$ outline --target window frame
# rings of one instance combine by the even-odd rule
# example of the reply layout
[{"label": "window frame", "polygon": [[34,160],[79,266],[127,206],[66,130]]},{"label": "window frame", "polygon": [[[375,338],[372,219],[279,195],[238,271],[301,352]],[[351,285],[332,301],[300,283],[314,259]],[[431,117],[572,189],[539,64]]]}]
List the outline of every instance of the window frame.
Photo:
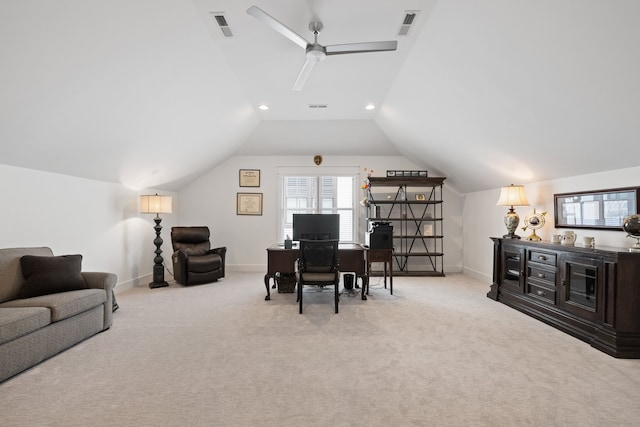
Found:
[{"label": "window frame", "polygon": [[[278,189],[277,220],[276,241],[282,240],[281,236],[284,232],[283,216],[284,202],[284,185],[285,177],[292,177],[296,176],[303,177],[347,177],[352,178],[352,206],[353,220],[351,241],[341,241],[341,243],[353,243],[358,242],[360,212],[358,206],[358,195],[360,178],[359,167],[331,167],[319,169],[316,167],[277,167],[278,183]],[[319,198],[316,211],[322,210]]]}]

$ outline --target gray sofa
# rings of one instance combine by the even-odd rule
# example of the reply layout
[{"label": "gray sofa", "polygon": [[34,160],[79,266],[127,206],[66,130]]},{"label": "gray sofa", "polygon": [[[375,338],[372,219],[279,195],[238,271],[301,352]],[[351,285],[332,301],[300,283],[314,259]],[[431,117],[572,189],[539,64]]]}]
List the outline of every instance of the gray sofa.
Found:
[{"label": "gray sofa", "polygon": [[[81,277],[82,286],[76,290],[63,290],[68,288],[62,287],[54,290],[55,293],[25,297],[25,285],[29,281],[23,277],[22,257],[26,255],[33,256],[28,258],[50,262],[65,257],[54,257],[51,249],[44,247],[36,248],[16,248],[0,249],[0,382],[5,380],[82,341],[89,337],[107,329],[111,326],[113,317],[113,290],[117,279],[116,275],[110,273],[88,272],[77,272]],[[40,278],[46,277],[46,269],[40,272]],[[48,291],[46,286],[39,289],[40,293]]]}]

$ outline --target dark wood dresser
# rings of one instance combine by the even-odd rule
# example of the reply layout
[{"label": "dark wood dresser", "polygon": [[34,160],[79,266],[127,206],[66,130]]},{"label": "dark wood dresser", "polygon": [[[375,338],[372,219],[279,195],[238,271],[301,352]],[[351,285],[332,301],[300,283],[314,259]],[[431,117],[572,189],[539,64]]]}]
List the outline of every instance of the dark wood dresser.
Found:
[{"label": "dark wood dresser", "polygon": [[620,358],[640,358],[640,253],[631,253],[625,248],[568,246],[546,242],[536,242],[515,239],[493,238],[494,247],[493,283],[487,296],[531,316],[584,341],[607,354]]}]

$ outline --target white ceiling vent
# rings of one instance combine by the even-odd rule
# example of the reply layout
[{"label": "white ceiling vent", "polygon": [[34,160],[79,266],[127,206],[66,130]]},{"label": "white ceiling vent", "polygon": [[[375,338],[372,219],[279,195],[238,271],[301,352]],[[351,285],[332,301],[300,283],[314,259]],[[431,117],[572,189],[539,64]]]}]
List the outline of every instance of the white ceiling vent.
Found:
[{"label": "white ceiling vent", "polygon": [[417,15],[418,15],[419,11],[415,10],[406,10],[403,18],[398,35],[402,36],[406,36],[411,28]]},{"label": "white ceiling vent", "polygon": [[309,108],[314,109],[324,109],[328,108],[328,105],[326,104],[309,104]]},{"label": "white ceiling vent", "polygon": [[215,21],[220,28],[225,37],[232,37],[233,35],[226,19],[223,13],[221,12],[210,12],[210,15]]}]

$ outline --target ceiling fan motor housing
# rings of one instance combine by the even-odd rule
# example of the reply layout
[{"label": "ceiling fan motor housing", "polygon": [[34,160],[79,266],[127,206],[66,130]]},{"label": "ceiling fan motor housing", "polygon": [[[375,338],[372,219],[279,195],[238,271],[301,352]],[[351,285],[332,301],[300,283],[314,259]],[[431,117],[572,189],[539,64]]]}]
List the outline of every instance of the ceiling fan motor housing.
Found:
[{"label": "ceiling fan motor housing", "polygon": [[309,59],[317,61],[315,62],[320,62],[326,58],[326,51],[325,47],[317,43],[312,44],[308,44],[306,50],[306,57]]}]

